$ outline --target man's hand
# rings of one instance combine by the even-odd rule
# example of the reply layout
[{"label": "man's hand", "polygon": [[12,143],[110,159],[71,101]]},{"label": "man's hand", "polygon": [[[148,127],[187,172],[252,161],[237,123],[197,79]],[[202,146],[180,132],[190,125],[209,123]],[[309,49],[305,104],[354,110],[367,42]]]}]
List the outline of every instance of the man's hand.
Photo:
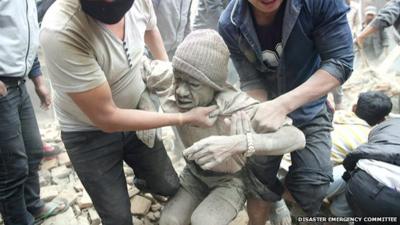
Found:
[{"label": "man's hand", "polygon": [[36,93],[39,98],[41,102],[41,108],[47,110],[48,110],[50,105],[51,105],[51,97],[48,89],[46,86],[42,76],[39,76],[32,78],[32,80],[34,84]]},{"label": "man's hand", "polygon": [[231,136],[213,136],[200,140],[190,147],[183,152],[184,156],[189,160],[195,161],[201,168],[205,170],[209,170],[216,166],[227,159],[233,155],[245,152],[247,149],[247,142],[245,134],[252,131],[250,119],[245,112],[239,112],[234,114],[229,122],[231,127],[230,132]]},{"label": "man's hand", "polygon": [[1,80],[0,82],[0,97],[6,96],[7,94],[7,87]]},{"label": "man's hand", "polygon": [[210,170],[214,167],[223,162],[229,157],[236,153],[238,149],[246,149],[246,135],[238,135],[236,136],[213,136],[200,140],[190,147],[183,151],[184,156],[189,160],[194,161],[204,170]]},{"label": "man's hand", "polygon": [[272,132],[277,130],[284,125],[287,117],[288,111],[286,107],[277,100],[268,101],[260,104],[252,121],[252,126],[257,133],[263,133]]},{"label": "man's hand", "polygon": [[200,107],[194,108],[189,111],[185,113],[183,113],[182,117],[183,123],[188,123],[194,126],[201,127],[212,127],[218,118],[219,110],[217,110],[217,106],[210,106],[208,107]]}]

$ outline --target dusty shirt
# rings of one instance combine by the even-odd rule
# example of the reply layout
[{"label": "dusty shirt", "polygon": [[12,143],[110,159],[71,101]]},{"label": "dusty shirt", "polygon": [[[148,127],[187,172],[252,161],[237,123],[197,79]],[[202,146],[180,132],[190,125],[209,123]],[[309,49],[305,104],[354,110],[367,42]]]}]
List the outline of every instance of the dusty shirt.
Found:
[{"label": "dusty shirt", "polygon": [[[178,126],[177,130],[185,148],[188,148],[196,142],[207,137],[214,136],[230,136],[230,127],[225,124],[224,119],[239,111],[243,110],[252,118],[254,115],[257,108],[258,101],[250,97],[245,93],[233,88],[227,88],[215,96],[215,99],[212,105],[217,105],[221,112],[218,119],[212,128],[202,128],[190,126],[191,125]],[[226,173],[234,173],[239,171],[245,164],[245,159],[240,155],[235,155],[212,169],[212,171]],[[179,111],[173,96],[170,96],[166,102],[162,104],[162,107],[165,112],[177,112]],[[189,166],[193,168],[194,164],[189,162]]]},{"label": "dusty shirt", "polygon": [[67,94],[87,91],[108,82],[111,89],[113,99],[116,105],[121,108],[137,108],[140,97],[145,89],[145,85],[141,78],[140,69],[141,60],[144,52],[144,31],[153,29],[156,25],[156,19],[151,0],[137,0],[125,17],[125,34],[123,42],[118,38],[102,24],[84,13],[81,9],[79,0],[57,0],[48,11],[42,22],[42,29],[40,35],[40,43],[44,50],[49,74],[54,91],[54,101],[56,113],[63,131],[73,131],[98,130]]}]

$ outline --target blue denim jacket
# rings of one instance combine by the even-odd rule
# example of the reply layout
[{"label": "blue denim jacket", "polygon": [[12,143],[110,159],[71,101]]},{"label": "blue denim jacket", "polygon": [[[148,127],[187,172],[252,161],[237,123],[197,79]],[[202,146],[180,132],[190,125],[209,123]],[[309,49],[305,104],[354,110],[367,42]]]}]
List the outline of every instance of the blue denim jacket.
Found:
[{"label": "blue denim jacket", "polygon": [[[346,14],[349,8],[343,1],[335,0],[287,0],[283,23],[282,38],[283,52],[281,56],[278,72],[271,72],[263,62],[260,44],[255,30],[248,0],[232,0],[222,15],[219,21],[219,31],[230,50],[232,59],[241,78],[241,87],[244,91],[255,89],[269,89],[267,80],[267,76],[277,76],[277,85],[274,97],[290,91],[303,83],[319,69],[323,69],[343,83],[348,79],[352,72],[353,54],[352,37],[350,28],[347,21]],[[294,120],[294,124],[298,126],[314,118],[316,114],[320,112],[326,101],[326,96],[296,110],[289,115]]]}]

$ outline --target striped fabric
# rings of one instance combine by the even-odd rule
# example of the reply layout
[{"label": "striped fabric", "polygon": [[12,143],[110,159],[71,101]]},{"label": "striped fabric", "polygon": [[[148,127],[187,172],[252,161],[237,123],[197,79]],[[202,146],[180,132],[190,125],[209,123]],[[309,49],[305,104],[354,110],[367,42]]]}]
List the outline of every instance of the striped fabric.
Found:
[{"label": "striped fabric", "polygon": [[347,154],[356,149],[360,145],[368,141],[368,136],[370,129],[369,125],[353,124],[334,124],[334,131],[331,132],[332,144],[331,160],[335,165],[342,164],[343,161]]}]

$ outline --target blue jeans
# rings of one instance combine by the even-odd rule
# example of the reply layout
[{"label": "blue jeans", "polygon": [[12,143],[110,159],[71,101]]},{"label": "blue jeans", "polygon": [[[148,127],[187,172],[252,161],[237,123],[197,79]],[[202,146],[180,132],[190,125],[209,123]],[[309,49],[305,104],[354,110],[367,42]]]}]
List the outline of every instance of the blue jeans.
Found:
[{"label": "blue jeans", "polygon": [[38,215],[44,204],[40,199],[40,190],[39,179],[37,171],[42,157],[42,144],[40,135],[32,104],[24,84],[23,83],[18,86],[8,87],[8,95],[0,97],[0,211],[4,220],[6,225],[31,225],[34,221],[33,215]]},{"label": "blue jeans", "polygon": [[124,160],[134,171],[135,177],[146,182],[146,187],[150,192],[161,195],[168,196],[174,195],[179,190],[179,179],[167,154],[161,141],[156,140],[154,148],[149,148],[137,138],[135,132],[124,132],[106,133],[99,131],[83,131],[81,132],[62,132],[61,135],[72,164],[78,176],[93,202],[95,208],[102,220],[102,224],[107,225],[132,225],[132,218],[130,210],[130,203],[123,166]]}]

